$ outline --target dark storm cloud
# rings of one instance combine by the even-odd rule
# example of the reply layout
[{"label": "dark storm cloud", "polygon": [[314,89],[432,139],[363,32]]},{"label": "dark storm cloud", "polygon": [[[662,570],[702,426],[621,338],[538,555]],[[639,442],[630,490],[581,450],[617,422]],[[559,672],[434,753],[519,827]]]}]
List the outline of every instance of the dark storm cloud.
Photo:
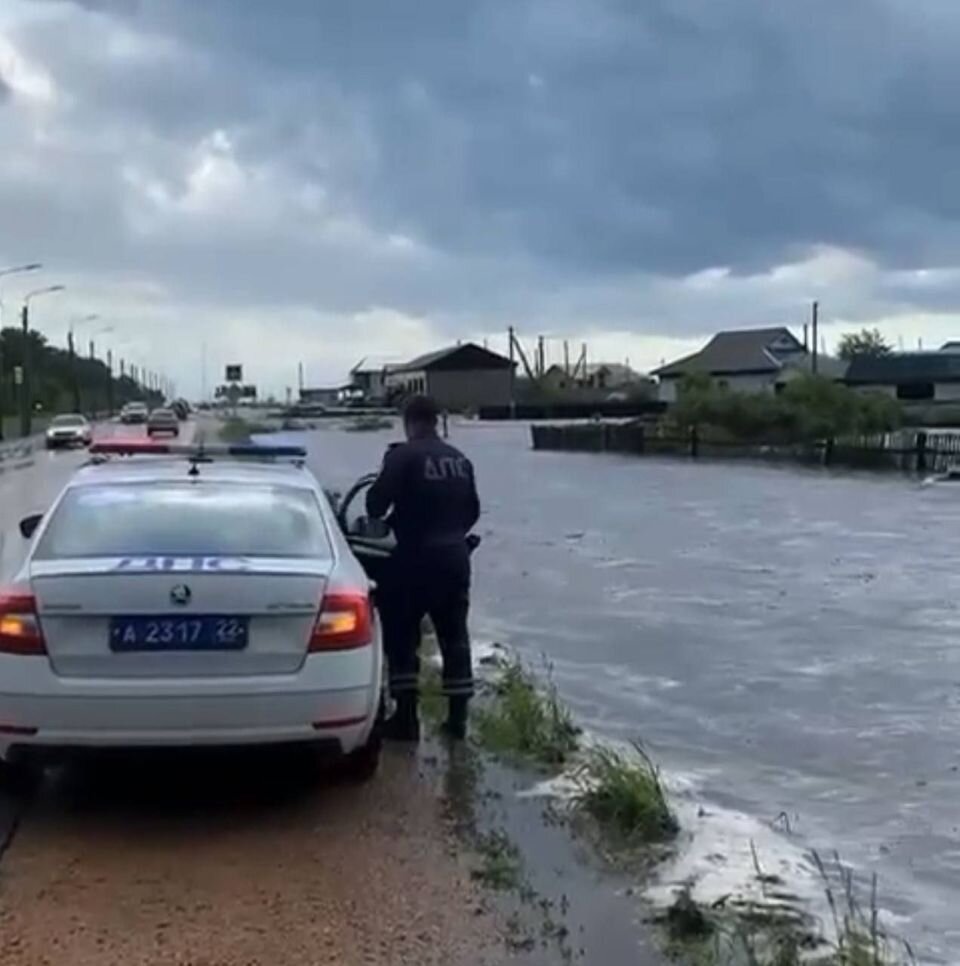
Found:
[{"label": "dark storm cloud", "polygon": [[[607,318],[645,317],[641,299],[652,299],[663,327],[684,329],[661,290],[644,289],[644,279],[675,278],[723,264],[737,277],[763,273],[824,246],[853,251],[889,269],[956,264],[960,258],[960,126],[952,114],[959,77],[960,8],[943,0],[724,0],[419,0],[415,3],[228,0],[88,0],[68,31],[53,17],[22,25],[17,36],[70,97],[60,119],[69,149],[35,156],[40,170],[31,184],[0,178],[0,203],[28,238],[81,268],[152,272],[170,284],[210,299],[314,299],[333,311],[382,304],[440,319],[495,318],[542,305],[562,316],[576,303],[583,319],[593,296]],[[190,206],[198,145],[221,129],[246,180],[232,203],[250,210],[248,220]],[[906,285],[905,294],[945,304],[948,288]],[[331,221],[363,226],[367,241],[324,228]],[[414,255],[384,245],[392,235],[412,242]],[[97,45],[113,23],[127,32],[112,44]],[[305,191],[323,199],[312,208],[297,201]],[[900,285],[891,281],[882,291],[899,301]]]},{"label": "dark storm cloud", "polygon": [[[577,0],[386,3],[319,4],[303,0],[268,5],[231,0],[141,2],[134,20],[201,43],[222,67],[224,78],[255,92],[258,79],[284,77],[304,83],[303,118],[311,117],[310,89],[336,89],[375,133],[377,164],[345,178],[362,189],[368,217],[391,230],[406,230],[444,249],[491,252],[525,251],[567,271],[618,272],[629,269],[682,274],[717,263],[752,271],[786,260],[807,245],[822,243],[859,248],[893,264],[956,257],[955,219],[960,210],[960,135],[952,104],[960,73],[953,51],[960,36],[960,14],[944,3],[822,0],[772,4],[767,0]],[[291,132],[251,114],[250,119],[273,138],[261,150],[297,149]],[[246,107],[260,111],[264,104],[253,92]]]}]

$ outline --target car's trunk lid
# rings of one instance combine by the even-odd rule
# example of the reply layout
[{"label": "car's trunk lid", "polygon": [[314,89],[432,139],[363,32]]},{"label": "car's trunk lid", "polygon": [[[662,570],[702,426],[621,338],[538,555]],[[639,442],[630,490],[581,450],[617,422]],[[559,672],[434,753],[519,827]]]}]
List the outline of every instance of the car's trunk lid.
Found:
[{"label": "car's trunk lid", "polygon": [[[58,675],[73,677],[161,677],[290,674],[302,666],[333,562],[331,558],[215,557],[94,558],[31,562],[30,579],[51,664]],[[239,621],[247,627],[242,646],[211,644],[192,646],[192,638],[204,622],[200,618]],[[135,624],[151,638],[133,643],[133,648],[118,646],[117,634]]]}]

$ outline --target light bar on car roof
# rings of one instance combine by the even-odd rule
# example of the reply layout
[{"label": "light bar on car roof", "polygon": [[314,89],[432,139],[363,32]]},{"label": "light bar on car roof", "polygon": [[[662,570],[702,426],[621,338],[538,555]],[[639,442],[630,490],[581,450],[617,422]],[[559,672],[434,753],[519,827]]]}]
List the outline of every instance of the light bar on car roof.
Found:
[{"label": "light bar on car roof", "polygon": [[307,454],[303,446],[250,444],[216,445],[165,443],[139,439],[126,441],[113,439],[93,442],[88,451],[94,455],[180,455],[200,459],[215,457],[305,458]]}]

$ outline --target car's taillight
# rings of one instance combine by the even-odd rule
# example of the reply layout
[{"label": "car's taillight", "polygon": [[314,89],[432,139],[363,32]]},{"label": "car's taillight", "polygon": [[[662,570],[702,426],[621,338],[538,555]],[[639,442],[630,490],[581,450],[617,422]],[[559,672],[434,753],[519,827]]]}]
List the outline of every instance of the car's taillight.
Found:
[{"label": "car's taillight", "polygon": [[347,649],[369,645],[372,640],[372,615],[368,593],[357,591],[334,591],[325,596],[310,641],[310,651],[323,651]]},{"label": "car's taillight", "polygon": [[42,655],[46,653],[46,649],[37,615],[35,598],[29,594],[0,592],[0,653],[24,655]]}]

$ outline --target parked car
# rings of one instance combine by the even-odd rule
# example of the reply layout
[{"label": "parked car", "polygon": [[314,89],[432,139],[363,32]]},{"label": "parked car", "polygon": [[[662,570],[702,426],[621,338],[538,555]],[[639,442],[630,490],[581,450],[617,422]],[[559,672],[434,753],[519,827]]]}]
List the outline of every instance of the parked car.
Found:
[{"label": "parked car", "polygon": [[62,414],[54,417],[47,430],[45,436],[46,448],[51,449],[79,446],[88,446],[92,441],[92,427],[86,418],[79,414]]},{"label": "parked car", "polygon": [[23,519],[19,530],[30,542],[27,559],[10,587],[0,592],[0,678],[3,701],[0,759],[12,767],[90,747],[233,746],[301,742],[342,761],[352,778],[371,779],[379,764],[382,700],[382,642],[369,579],[351,539],[343,535],[321,485],[302,464],[305,450],[287,447],[189,448],[172,455],[166,442],[96,442],[91,450],[101,461],[78,470],[47,513]]},{"label": "parked car", "polygon": [[165,433],[175,436],[179,436],[179,421],[175,412],[169,408],[158,408],[149,413],[147,424],[148,437]]},{"label": "parked car", "polygon": [[148,414],[147,406],[143,402],[135,401],[126,404],[121,411],[120,419],[123,424],[141,424],[147,422]]}]

